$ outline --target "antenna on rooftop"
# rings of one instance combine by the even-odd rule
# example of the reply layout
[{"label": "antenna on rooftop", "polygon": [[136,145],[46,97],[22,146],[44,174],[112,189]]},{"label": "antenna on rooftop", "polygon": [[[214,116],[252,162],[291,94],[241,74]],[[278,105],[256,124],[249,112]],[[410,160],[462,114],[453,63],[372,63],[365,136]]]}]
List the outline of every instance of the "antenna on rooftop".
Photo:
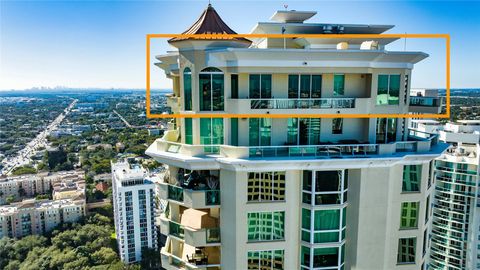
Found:
[{"label": "antenna on rooftop", "polygon": [[[405,36],[404,45],[404,51],[406,51],[407,37]],[[405,31],[405,35],[406,35],[407,34]]]},{"label": "antenna on rooftop", "polygon": [[288,4],[285,4],[283,5],[286,11],[288,8]]}]

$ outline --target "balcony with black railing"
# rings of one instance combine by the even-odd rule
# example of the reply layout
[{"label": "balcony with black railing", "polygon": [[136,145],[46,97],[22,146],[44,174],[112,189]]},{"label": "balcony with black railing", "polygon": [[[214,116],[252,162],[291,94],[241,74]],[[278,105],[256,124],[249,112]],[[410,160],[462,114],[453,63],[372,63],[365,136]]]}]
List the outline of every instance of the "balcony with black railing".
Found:
[{"label": "balcony with black railing", "polygon": [[189,208],[193,208],[197,209],[219,207],[220,203],[220,196],[218,171],[186,171],[180,168],[177,175],[170,180],[169,179],[165,179],[159,183],[160,198],[167,199],[173,203],[179,204]]}]

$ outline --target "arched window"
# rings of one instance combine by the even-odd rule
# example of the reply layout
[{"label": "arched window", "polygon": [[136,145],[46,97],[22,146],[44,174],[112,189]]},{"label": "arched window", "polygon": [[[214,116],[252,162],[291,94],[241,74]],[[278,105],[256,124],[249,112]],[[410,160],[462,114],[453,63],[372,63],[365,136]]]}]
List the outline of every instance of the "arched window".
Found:
[{"label": "arched window", "polygon": [[192,94],[191,75],[191,71],[188,67],[184,69],[183,75],[184,95],[184,110],[188,111],[191,110],[192,110]]},{"label": "arched window", "polygon": [[212,67],[207,67],[200,72],[199,77],[199,91],[200,111],[224,111],[224,76],[222,71],[216,68]]}]

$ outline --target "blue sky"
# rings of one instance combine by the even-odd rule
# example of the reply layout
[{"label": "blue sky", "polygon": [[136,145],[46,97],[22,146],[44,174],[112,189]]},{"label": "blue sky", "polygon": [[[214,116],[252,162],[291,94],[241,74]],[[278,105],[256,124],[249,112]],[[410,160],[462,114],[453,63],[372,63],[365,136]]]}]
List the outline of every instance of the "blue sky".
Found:
[{"label": "blue sky", "polygon": [[[145,33],[179,33],[192,25],[209,1],[8,1],[0,0],[0,89],[21,89],[44,86],[92,87],[111,88],[145,88]],[[212,4],[229,26],[239,33],[248,33],[258,21],[267,21],[276,10],[281,10],[286,2],[289,9],[302,10],[315,10],[319,12],[310,22],[388,24],[397,25],[390,33],[447,33],[451,35],[451,86],[455,88],[480,87],[480,54],[478,48],[480,41],[480,1],[459,2],[441,1],[235,1],[212,1]],[[412,79],[412,87],[445,87],[445,46],[443,40],[407,40],[407,50],[427,52],[431,57],[416,65]],[[159,69],[153,68],[152,73],[152,88],[169,88],[171,84]],[[156,39],[152,45],[152,55],[161,54],[171,49],[164,39]],[[404,41],[400,40],[389,46],[389,50],[403,50]]]}]

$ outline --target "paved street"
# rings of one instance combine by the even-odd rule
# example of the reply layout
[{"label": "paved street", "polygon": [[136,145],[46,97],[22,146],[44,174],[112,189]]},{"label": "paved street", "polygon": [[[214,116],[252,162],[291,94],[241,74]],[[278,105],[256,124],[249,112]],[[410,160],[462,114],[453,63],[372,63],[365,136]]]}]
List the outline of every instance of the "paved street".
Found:
[{"label": "paved street", "polygon": [[2,175],[7,175],[11,173],[16,167],[21,166],[28,164],[32,162],[31,157],[36,154],[38,149],[46,146],[47,141],[47,137],[63,120],[70,112],[73,107],[74,107],[78,100],[74,99],[70,105],[53,121],[46,127],[46,129],[39,134],[21,150],[18,152],[17,156],[3,159],[2,162],[5,165],[1,172]]}]

